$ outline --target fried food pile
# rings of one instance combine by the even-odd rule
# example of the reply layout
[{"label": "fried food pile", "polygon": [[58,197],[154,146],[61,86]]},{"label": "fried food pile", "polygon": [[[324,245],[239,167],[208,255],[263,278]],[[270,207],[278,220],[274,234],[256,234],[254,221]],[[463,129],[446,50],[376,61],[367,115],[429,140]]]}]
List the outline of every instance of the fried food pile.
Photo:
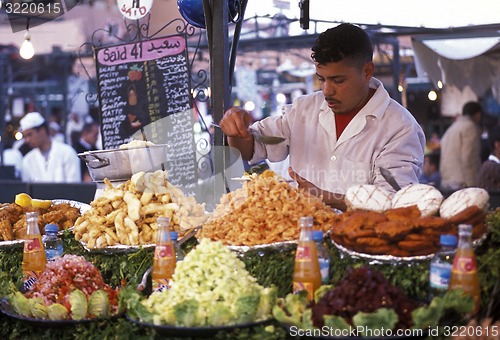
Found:
[{"label": "fried food pile", "polygon": [[208,216],[205,212],[205,205],[197,203],[194,197],[185,196],[181,190],[168,183],[166,171],[159,170],[155,172],[140,172],[133,175],[131,179],[115,188],[108,179],[104,180],[106,188],[100,197],[91,202],[91,208],[75,221],[75,239],[85,243],[88,248],[101,248],[118,245],[136,246],[156,243],[157,233],[157,218],[161,216],[170,218],[170,230],[179,232],[180,236],[184,235],[189,230],[201,225],[207,220]]},{"label": "fried food pile", "polygon": [[383,212],[378,212],[362,210],[349,210],[340,216],[339,220],[332,229],[330,235],[332,240],[345,247],[361,253],[377,255],[391,255],[401,257],[427,255],[433,253],[439,249],[439,239],[441,234],[458,234],[458,224],[464,223],[473,225],[473,238],[479,238],[487,231],[484,222],[486,214],[484,210],[475,205],[471,205],[452,217],[446,218],[435,216],[423,216],[417,205],[390,209]]},{"label": "fried food pile", "polygon": [[303,216],[312,216],[314,221],[313,230],[329,231],[334,221],[338,220],[338,215],[318,198],[292,187],[271,171],[265,171],[260,176],[254,175],[250,176],[250,180],[244,183],[243,187],[222,196],[213,214],[197,235],[198,238],[209,238],[213,240],[219,240],[227,245],[242,246],[250,246],[295,240],[299,239],[299,218]]},{"label": "fried food pile", "polygon": [[45,229],[45,225],[51,223],[58,225],[59,230],[65,230],[73,226],[75,222],[80,215],[80,210],[77,208],[72,206],[68,203],[52,204],[48,209],[28,207],[30,208],[24,208],[15,203],[7,203],[0,206],[0,241],[10,241],[18,239],[23,239],[26,235],[27,222],[25,213],[29,211],[34,211],[38,212],[38,218],[40,231],[43,235]]}]

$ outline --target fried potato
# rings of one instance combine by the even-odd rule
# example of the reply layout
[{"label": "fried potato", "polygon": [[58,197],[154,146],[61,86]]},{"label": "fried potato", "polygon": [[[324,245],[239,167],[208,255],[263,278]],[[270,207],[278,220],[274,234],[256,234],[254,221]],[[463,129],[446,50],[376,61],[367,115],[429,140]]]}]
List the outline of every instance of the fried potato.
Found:
[{"label": "fried potato", "polygon": [[110,246],[119,244],[124,245],[139,245],[155,243],[157,234],[157,218],[161,216],[170,218],[170,229],[179,232],[181,236],[188,230],[202,225],[208,218],[204,204],[198,204],[193,197],[186,197],[181,190],[169,184],[166,180],[166,172],[160,170],[153,173],[140,173],[133,175],[132,179],[114,188],[110,182],[105,180],[106,186],[102,196],[91,202],[91,208],[76,222],[74,231],[76,239],[86,243],[89,248]]},{"label": "fried potato", "polygon": [[[313,216],[315,230],[329,231],[337,217],[336,213],[322,202],[321,198],[313,196],[304,191],[297,190],[273,173],[272,177],[269,173],[264,176],[251,176],[251,180],[244,183],[243,187],[232,192],[222,195],[220,202],[216,207],[214,213],[198,232],[197,237],[204,237],[220,241],[228,245],[242,245],[249,246],[287,241],[298,239],[300,231],[299,220],[300,216]],[[183,207],[179,207],[178,216],[184,214]],[[181,230],[184,224],[181,220]],[[171,194],[176,195],[175,191]]]}]

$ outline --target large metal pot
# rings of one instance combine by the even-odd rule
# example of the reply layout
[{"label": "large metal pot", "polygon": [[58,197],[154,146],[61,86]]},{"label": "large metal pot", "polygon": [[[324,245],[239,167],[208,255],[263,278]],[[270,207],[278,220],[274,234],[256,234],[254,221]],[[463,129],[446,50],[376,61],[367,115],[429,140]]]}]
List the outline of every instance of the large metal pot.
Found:
[{"label": "large metal pot", "polygon": [[94,182],[101,182],[106,178],[112,181],[122,181],[130,179],[133,174],[142,171],[149,172],[164,169],[164,164],[168,159],[168,150],[170,146],[166,144],[159,144],[145,147],[138,147],[123,149],[117,149],[90,151],[78,154],[79,158],[83,160],[86,164],[90,174]]}]

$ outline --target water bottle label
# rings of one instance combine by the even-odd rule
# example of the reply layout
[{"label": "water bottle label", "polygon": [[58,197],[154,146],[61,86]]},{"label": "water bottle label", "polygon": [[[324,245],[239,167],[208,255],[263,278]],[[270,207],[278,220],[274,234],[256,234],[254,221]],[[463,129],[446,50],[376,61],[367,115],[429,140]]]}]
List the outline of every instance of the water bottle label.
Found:
[{"label": "water bottle label", "polygon": [[63,250],[61,249],[48,249],[46,248],[45,250],[47,261],[51,261],[61,257],[63,253]]},{"label": "water bottle label", "polygon": [[311,259],[311,250],[310,246],[299,245],[297,248],[296,253],[295,260],[298,261],[310,261]]},{"label": "water bottle label", "polygon": [[452,266],[451,264],[443,263],[438,264],[431,264],[430,273],[430,285],[432,288],[443,289],[447,289],[450,281]]},{"label": "water bottle label", "polygon": [[319,263],[320,270],[323,284],[327,284],[329,281],[329,261],[325,259],[318,259]]}]

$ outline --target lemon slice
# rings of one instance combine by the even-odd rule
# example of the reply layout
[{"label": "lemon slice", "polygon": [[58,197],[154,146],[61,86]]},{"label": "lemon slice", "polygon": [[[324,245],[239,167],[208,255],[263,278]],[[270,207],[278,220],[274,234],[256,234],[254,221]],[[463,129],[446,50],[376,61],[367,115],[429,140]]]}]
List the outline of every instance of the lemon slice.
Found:
[{"label": "lemon slice", "polygon": [[50,200],[32,199],[31,202],[31,206],[36,208],[47,209],[52,205],[52,201]]},{"label": "lemon slice", "polygon": [[15,203],[24,208],[31,207],[32,203],[32,199],[28,194],[24,193],[20,193],[15,196]]}]

